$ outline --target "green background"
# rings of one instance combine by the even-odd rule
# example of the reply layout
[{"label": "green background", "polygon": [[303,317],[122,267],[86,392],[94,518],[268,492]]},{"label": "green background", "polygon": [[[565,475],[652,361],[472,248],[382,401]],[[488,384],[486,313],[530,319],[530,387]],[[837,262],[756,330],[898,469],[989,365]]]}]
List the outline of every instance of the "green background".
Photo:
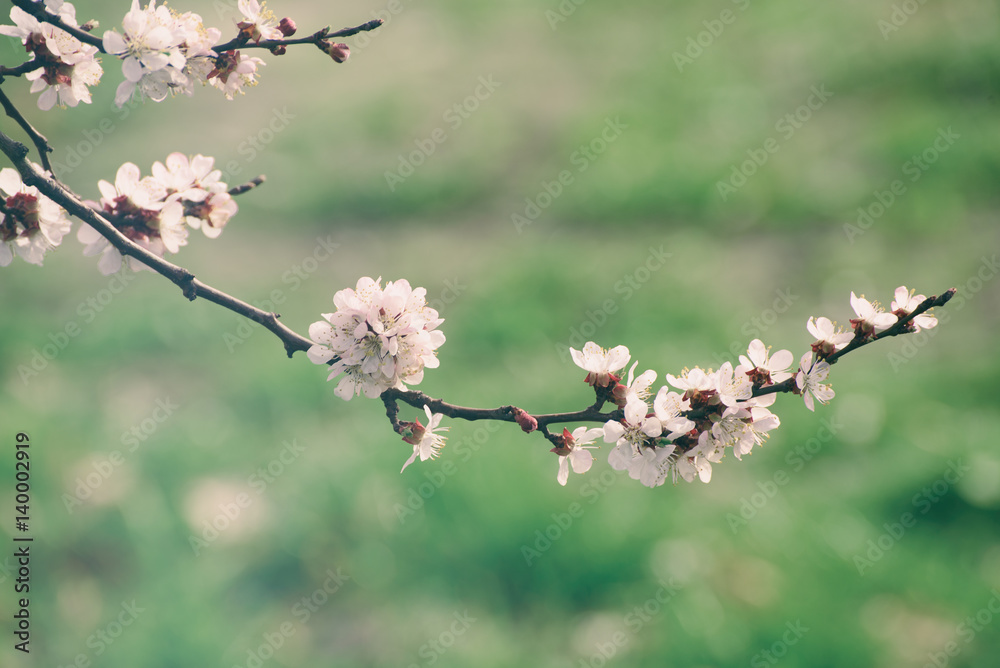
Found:
[{"label": "green background", "polygon": [[[86,198],[126,160],[148,167],[173,151],[214,155],[234,185],[263,172],[269,182],[238,200],[242,211],[215,242],[194,233],[176,260],[213,286],[257,303],[274,298],[285,323],[301,333],[359,276],[406,278],[440,307],[448,340],[419,389],[463,406],[519,405],[532,412],[576,410],[592,400],[565,351],[578,333],[607,347],[625,343],[643,368],[676,375],[684,366],[716,366],[755,337],[800,356],[811,340],[804,327],[809,315],[848,320],[850,290],[887,304],[900,283],[929,295],[957,286],[946,323],[922,337],[890,340],[849,355],[832,370],[836,399],[811,414],[797,397],[781,396],[775,407],[783,425],[753,456],[716,465],[712,482],[647,489],[610,471],[601,450],[592,471],[560,488],[547,442],[511,427],[453,421],[441,458],[397,472],[411,449],[392,433],[377,400],[341,401],[303,354],[288,361],[275,337],[204,301],[188,303],[168,281],[142,272],[117,295],[71,237],[38,268],[17,260],[0,272],[0,429],[4,543],[11,546],[14,433],[29,432],[32,457],[32,654],[13,652],[11,561],[2,564],[3,666],[69,666],[80,653],[95,666],[245,666],[269,634],[292,628],[265,666],[914,666],[994,666],[1000,643],[994,609],[1000,610],[1000,426],[995,265],[998,240],[1000,19],[996,3],[584,2],[503,2],[273,3],[303,31],[388,17],[377,33],[350,39],[352,58],[340,67],[308,46],[268,60],[259,85],[231,104],[214,89],[121,112],[110,104],[121,72],[110,57],[92,105],[39,114],[23,80],[3,86],[53,144],[61,176]],[[250,500],[230,526],[196,554],[190,540],[237,499]],[[772,138],[777,150],[724,200],[718,186]],[[64,499],[118,451],[121,462],[87,499],[69,509]],[[906,189],[866,230],[848,227],[898,178]],[[20,373],[72,321],[80,330],[34,377]],[[579,151],[615,120],[626,127],[580,172]],[[386,176],[434,136],[445,139],[391,190]],[[314,595],[337,569],[349,578],[305,619],[300,600]],[[80,18],[118,25],[125,3],[80,6]],[[948,128],[959,137],[922,170],[905,171]],[[110,645],[99,640],[132,601],[143,611]],[[231,4],[193,5],[210,25],[232,25]],[[879,28],[904,6],[915,12],[890,33]],[[817,109],[801,111],[814,86],[831,94]],[[531,212],[526,199],[543,206],[531,224],[517,226],[511,215]],[[328,260],[313,263],[319,239],[340,245]],[[654,272],[640,269],[660,247],[671,257]],[[2,41],[3,63],[20,63],[20,45]],[[151,433],[131,451],[126,434],[145,423]],[[557,198],[541,197],[565,169],[570,175]],[[153,420],[158,399],[178,406],[161,423]],[[781,119],[797,112],[805,121],[788,137]],[[281,472],[262,488],[253,476],[270,465]],[[476,100],[480,77],[500,84]],[[474,108],[456,127],[454,104]],[[278,466],[292,442],[304,450]],[[6,116],[2,131],[24,139]],[[675,53],[696,54],[679,68]]]}]

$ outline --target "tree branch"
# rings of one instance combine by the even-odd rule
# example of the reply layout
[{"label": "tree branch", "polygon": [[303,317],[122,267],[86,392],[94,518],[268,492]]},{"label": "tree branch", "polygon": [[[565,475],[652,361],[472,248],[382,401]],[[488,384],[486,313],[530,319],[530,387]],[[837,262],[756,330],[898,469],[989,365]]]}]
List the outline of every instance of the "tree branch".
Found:
[{"label": "tree branch", "polygon": [[39,154],[40,161],[43,167],[51,173],[53,171],[48,159],[48,153],[53,150],[48,144],[47,139],[30,124],[17,109],[5,94],[0,86],[0,102],[6,114],[14,120],[25,132],[31,140]]},{"label": "tree branch", "polygon": [[[187,298],[201,297],[261,324],[281,340],[289,357],[298,351],[307,351],[314,343],[281,323],[278,314],[264,311],[197,280],[191,272],[151,253],[124,236],[105,218],[83,204],[78,196],[31,165],[26,158],[28,148],[0,132],[0,149],[11,158],[26,184],[35,186],[45,195],[59,204],[70,213],[93,227],[123,255],[135,258],[180,287]],[[520,410],[511,405],[494,408],[477,408],[454,405],[419,391],[390,388],[379,395],[386,409],[386,415],[395,431],[401,434],[398,401],[416,408],[429,407],[431,411],[455,419],[518,422],[517,416]],[[621,408],[606,412],[600,410],[610,397],[609,388],[598,388],[595,403],[581,411],[530,415],[537,423],[537,430],[549,441],[559,446],[559,437],[549,433],[548,425],[575,422],[604,422],[624,419]],[[953,288],[937,296],[928,297],[912,312],[878,335],[869,338],[859,335],[841,350],[827,357],[827,361],[832,364],[848,353],[875,341],[913,331],[909,323],[917,316],[936,306],[945,305],[957,291]],[[762,396],[773,393],[797,391],[794,376],[784,382],[754,389],[751,396]],[[263,182],[263,177],[257,177],[248,183],[229,190],[233,194],[244,193]],[[684,412],[689,419],[704,419],[708,412],[704,407]]]}]

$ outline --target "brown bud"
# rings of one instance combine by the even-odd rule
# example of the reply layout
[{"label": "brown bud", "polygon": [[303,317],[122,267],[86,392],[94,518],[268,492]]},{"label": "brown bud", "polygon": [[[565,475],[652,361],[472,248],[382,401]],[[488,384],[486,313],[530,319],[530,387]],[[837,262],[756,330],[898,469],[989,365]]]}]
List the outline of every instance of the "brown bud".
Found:
[{"label": "brown bud", "polygon": [[270,48],[271,53],[276,56],[284,55],[287,49],[285,45],[277,45]]},{"label": "brown bud", "polygon": [[288,17],[284,17],[279,21],[278,30],[286,37],[290,37],[297,31],[297,27],[294,21]]},{"label": "brown bud", "polygon": [[522,409],[514,407],[513,411],[515,420],[525,433],[530,433],[537,429],[538,424],[536,419]]},{"label": "brown bud", "polygon": [[327,43],[325,50],[335,62],[342,63],[349,59],[350,53],[348,45],[341,43]]},{"label": "brown bud", "polygon": [[99,21],[93,19],[86,22],[79,27],[82,31],[90,33],[99,28]]}]

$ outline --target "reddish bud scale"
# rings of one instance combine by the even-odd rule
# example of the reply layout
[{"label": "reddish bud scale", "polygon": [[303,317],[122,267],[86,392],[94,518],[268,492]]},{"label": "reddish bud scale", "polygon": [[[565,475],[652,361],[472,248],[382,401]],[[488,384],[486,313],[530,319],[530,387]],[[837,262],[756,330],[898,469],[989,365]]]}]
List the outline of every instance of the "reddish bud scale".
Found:
[{"label": "reddish bud scale", "polygon": [[419,418],[412,422],[400,422],[401,431],[399,432],[402,436],[402,440],[412,445],[419,443],[422,439],[427,429],[420,423]]}]

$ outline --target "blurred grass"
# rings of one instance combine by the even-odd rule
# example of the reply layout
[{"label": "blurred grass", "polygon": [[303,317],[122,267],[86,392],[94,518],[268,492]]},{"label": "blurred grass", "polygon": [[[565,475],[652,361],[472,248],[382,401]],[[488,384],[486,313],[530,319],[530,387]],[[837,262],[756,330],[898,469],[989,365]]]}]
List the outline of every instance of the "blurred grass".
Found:
[{"label": "blurred grass", "polygon": [[[875,23],[891,13],[891,3],[753,4],[694,63],[678,73],[671,55],[732,3],[585,3],[552,32],[543,13],[556,4],[409,3],[340,68],[298,50],[268,63],[261,86],[230,106],[209,90],[121,115],[111,111],[113,62],[92,106],[37,117],[58,152],[109,116],[115,126],[82,167],[63,176],[86,196],[126,158],[144,167],[174,150],[209,153],[242,169],[233,182],[265,172],[269,183],[240,200],[242,211],[218,242],[193,238],[177,259],[211,284],[252,301],[280,293],[283,320],[303,333],[339,290],[363,275],[407,278],[441,301],[448,341],[420,389],[464,405],[518,404],[537,412],[575,409],[588,400],[576,369],[559,352],[609,298],[619,310],[592,337],[606,347],[625,342],[643,367],[676,374],[683,366],[714,366],[784,290],[796,298],[760,336],[770,345],[803,352],[809,315],[848,319],[850,290],[886,301],[901,282],[928,294],[959,286],[945,323],[901,366],[904,338],[845,357],[831,376],[838,398],[812,415],[793,396],[778,399],[783,426],[753,457],[716,466],[712,484],[645,489],[612,476],[602,459],[563,489],[555,483],[556,461],[538,438],[456,421],[441,459],[397,473],[408,452],[388,428],[379,402],[336,400],[321,371],[300,357],[286,360],[276,339],[259,329],[234,347],[241,320],[205,302],[187,303],[169,283],[143,273],[87,323],[85,301],[109,286],[71,239],[39,270],[16,262],[1,279],[0,417],[7,436],[26,428],[33,438],[35,660],[1,648],[2,665],[67,665],[81,652],[101,666],[246,665],[247,651],[292,618],[295,630],[267,665],[428,666],[419,649],[465,611],[478,619],[436,663],[459,666],[599,666],[598,651],[670,577],[681,585],[676,597],[615,652],[619,666],[741,666],[780,640],[788,622],[810,629],[780,660],[781,666],[922,666],[954,638],[962,650],[950,666],[992,666],[1000,644],[991,625],[966,645],[955,626],[987,605],[1000,583],[1000,474],[996,282],[969,283],[997,247],[996,5],[967,1],[924,6],[902,29],[883,40]],[[835,94],[733,197],[721,202],[716,185],[821,83]],[[853,244],[842,228],[948,125],[963,137]],[[630,126],[521,234],[510,221],[611,117]],[[861,577],[853,561],[959,458],[974,467]],[[167,396],[180,405],[81,506],[68,513],[62,497],[112,451]],[[366,2],[336,11],[303,3],[273,6],[302,26],[359,24],[382,6]],[[196,557],[189,537],[240,492],[253,499],[237,522]],[[393,193],[383,176],[438,126],[449,138]],[[83,331],[35,378],[23,384],[18,370],[72,319]],[[134,599],[145,611],[100,657],[87,639]],[[503,85],[452,131],[442,115],[491,74]],[[530,567],[521,552],[576,502],[584,512]],[[339,568],[352,578],[304,623],[291,611]],[[790,481],[744,525],[731,530],[731,517],[781,469]],[[294,440],[306,450],[258,495],[249,479]],[[614,286],[662,245],[671,259],[627,298]],[[242,142],[271,122],[276,108],[296,116],[251,162]],[[285,277],[329,235],[341,248],[299,285]],[[817,434],[824,417],[844,425],[800,471],[791,456]],[[398,509],[429,483],[435,492],[401,523]],[[4,85],[26,110],[33,104],[20,81]],[[0,47],[4,63],[16,62],[14,48]],[[3,457],[0,474],[11,480],[11,457]],[[115,12],[94,10],[107,28]]]}]

